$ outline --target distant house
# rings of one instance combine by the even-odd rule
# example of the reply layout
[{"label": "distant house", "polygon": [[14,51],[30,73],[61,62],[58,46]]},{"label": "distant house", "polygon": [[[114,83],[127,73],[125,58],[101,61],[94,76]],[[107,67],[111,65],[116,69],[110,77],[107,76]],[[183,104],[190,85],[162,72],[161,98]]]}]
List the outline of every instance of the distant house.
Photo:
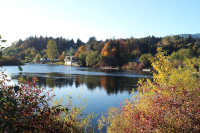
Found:
[{"label": "distant house", "polygon": [[65,60],[71,60],[71,61],[75,60],[75,57],[73,56],[65,56]]},{"label": "distant house", "polygon": [[58,62],[60,60],[58,59],[53,59],[54,62]]},{"label": "distant house", "polygon": [[80,66],[77,61],[75,57],[73,56],[66,56],[64,60],[65,61],[65,65],[68,66]]},{"label": "distant house", "polygon": [[41,58],[40,61],[46,61],[46,59],[45,58]]}]

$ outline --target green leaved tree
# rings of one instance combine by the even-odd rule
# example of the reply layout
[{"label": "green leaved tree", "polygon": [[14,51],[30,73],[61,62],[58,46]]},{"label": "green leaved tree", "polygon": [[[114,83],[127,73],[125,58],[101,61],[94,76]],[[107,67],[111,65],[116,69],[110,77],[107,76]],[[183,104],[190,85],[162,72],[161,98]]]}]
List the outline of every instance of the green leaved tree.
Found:
[{"label": "green leaved tree", "polygon": [[89,53],[86,58],[86,66],[92,66],[98,64],[101,60],[102,56],[99,51],[94,51],[90,53]]},{"label": "green leaved tree", "polygon": [[51,61],[54,59],[58,58],[58,54],[57,45],[55,40],[52,39],[48,41],[47,48],[47,54]]},{"label": "green leaved tree", "polygon": [[40,54],[37,54],[35,58],[35,60],[40,60],[41,56]]}]

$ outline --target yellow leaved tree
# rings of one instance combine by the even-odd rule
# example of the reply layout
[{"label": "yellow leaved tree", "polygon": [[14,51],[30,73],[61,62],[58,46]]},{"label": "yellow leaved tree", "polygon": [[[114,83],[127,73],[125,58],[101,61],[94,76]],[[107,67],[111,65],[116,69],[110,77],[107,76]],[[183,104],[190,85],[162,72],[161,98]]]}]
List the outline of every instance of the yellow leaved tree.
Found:
[{"label": "yellow leaved tree", "polygon": [[200,61],[198,58],[185,60],[184,65],[177,68],[173,67],[173,64],[161,49],[158,49],[158,52],[154,58],[152,58],[152,65],[154,69],[152,79],[144,79],[139,81],[138,95],[130,100],[126,99],[123,105],[119,108],[110,108],[107,115],[108,116],[102,115],[102,119],[98,120],[100,130],[103,126],[107,125],[107,132],[200,132],[200,80],[198,70],[198,66],[200,65]]}]

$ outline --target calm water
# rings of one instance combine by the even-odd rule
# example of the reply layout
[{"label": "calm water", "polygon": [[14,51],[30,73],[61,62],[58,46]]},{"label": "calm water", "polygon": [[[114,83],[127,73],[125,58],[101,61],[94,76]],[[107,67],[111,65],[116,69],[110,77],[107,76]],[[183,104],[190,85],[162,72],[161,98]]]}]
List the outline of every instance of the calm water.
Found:
[{"label": "calm water", "polygon": [[[151,74],[147,72],[135,71],[128,71],[108,70],[104,70],[96,68],[77,67],[61,66],[56,65],[36,64],[28,64],[21,67],[23,70],[22,75],[29,77],[33,77],[33,76],[37,77],[39,81],[38,84],[39,86],[44,87],[48,89],[52,87],[55,87],[54,93],[56,94],[56,98],[60,99],[63,95],[65,96],[71,94],[75,103],[78,103],[78,101],[75,97],[80,94],[82,88],[82,94],[83,98],[87,98],[88,105],[84,111],[89,112],[94,112],[95,114],[99,113],[98,117],[92,121],[94,126],[98,118],[100,118],[100,115],[108,110],[109,107],[113,106],[117,107],[120,106],[120,102],[123,102],[125,98],[130,98],[138,92],[133,93],[132,95],[131,91],[136,88],[137,81],[141,78],[146,77],[151,77]],[[17,66],[4,66],[3,69],[6,69],[6,73],[9,78],[13,78],[12,83],[13,84],[17,83],[17,79],[19,76],[20,71],[19,71]]]}]

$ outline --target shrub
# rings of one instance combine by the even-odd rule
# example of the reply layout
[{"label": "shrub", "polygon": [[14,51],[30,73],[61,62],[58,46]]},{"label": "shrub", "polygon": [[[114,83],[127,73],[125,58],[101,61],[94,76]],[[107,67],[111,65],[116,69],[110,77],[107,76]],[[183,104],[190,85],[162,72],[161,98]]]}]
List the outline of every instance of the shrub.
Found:
[{"label": "shrub", "polygon": [[151,59],[153,56],[149,53],[147,54],[142,54],[139,59],[140,62],[144,64],[145,67],[150,67],[151,65]]},{"label": "shrub", "polygon": [[[1,80],[0,85],[1,83],[0,95],[1,99],[0,106],[1,106],[0,113],[0,120],[1,118],[0,125],[1,131],[15,132],[26,131],[44,131],[45,126],[45,124],[47,129],[48,121],[47,119],[46,123],[45,122],[44,116],[41,111],[48,108],[48,103],[47,101],[52,97],[50,97],[46,95],[41,95],[43,92],[43,90],[35,87],[36,83],[36,79],[34,77],[31,81],[27,79],[20,80],[20,86],[8,86],[6,82],[10,80],[6,79],[7,76],[2,72]],[[40,127],[43,123],[44,127]],[[25,83],[27,84],[22,84]]]},{"label": "shrub", "polygon": [[144,68],[144,64],[142,63],[138,63],[137,69],[140,70],[143,68]]},{"label": "shrub", "polygon": [[85,106],[78,106],[72,105],[72,98],[68,99],[69,103],[63,107],[60,103],[52,106],[49,105],[49,101],[51,101],[54,95],[50,96],[49,93],[54,90],[52,89],[48,91],[42,88],[37,87],[37,78],[33,77],[32,79],[24,78],[19,78],[19,86],[10,86],[6,83],[10,81],[5,77],[7,77],[4,73],[2,70],[2,74],[0,77],[1,78],[0,83],[0,99],[1,97],[0,104],[0,132],[84,132],[90,124],[90,119],[95,118],[91,113],[87,116],[83,115],[82,109],[83,110]]},{"label": "shrub", "polygon": [[110,108],[108,112],[107,117],[104,115],[102,115],[102,119],[98,120],[100,130],[104,126],[106,121],[108,132],[200,132],[200,101],[200,92],[199,75],[196,74],[197,70],[193,67],[200,65],[200,61],[187,60],[183,67],[174,68],[172,63],[169,61],[168,57],[164,56],[164,52],[159,51],[153,60],[152,66],[154,67],[155,71],[153,74],[153,79],[140,80],[138,89],[139,93],[135,98],[128,100],[127,98],[120,108]]}]

